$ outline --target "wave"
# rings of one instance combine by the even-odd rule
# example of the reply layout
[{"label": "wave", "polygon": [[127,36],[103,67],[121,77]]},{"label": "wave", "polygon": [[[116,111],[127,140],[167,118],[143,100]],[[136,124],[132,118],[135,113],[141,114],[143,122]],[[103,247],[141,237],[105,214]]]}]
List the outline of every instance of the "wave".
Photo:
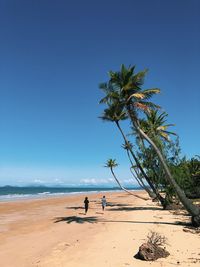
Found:
[{"label": "wave", "polygon": [[[63,193],[65,192],[58,193],[54,193],[46,192],[34,194],[16,194],[0,195],[0,202],[7,202],[20,200],[39,199],[54,197],[65,196],[69,195],[84,194],[89,194],[102,192],[107,192],[109,191],[82,191],[78,192],[73,192]],[[117,192],[121,190],[119,190],[111,190],[110,192]]]},{"label": "wave", "polygon": [[[31,187],[23,188],[16,187],[14,188],[5,189],[0,188],[0,202],[14,201],[18,200],[39,199],[53,197],[65,196],[69,195],[82,194],[87,194],[103,192],[111,192],[122,191],[118,188],[42,188],[40,187],[36,188]],[[138,188],[130,188],[133,190],[138,190]]]}]

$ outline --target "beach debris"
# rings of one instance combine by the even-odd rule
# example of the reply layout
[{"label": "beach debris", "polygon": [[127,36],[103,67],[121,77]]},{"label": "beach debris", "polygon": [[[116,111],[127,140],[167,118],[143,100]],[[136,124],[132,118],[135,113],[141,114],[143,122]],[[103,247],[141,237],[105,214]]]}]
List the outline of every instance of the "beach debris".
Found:
[{"label": "beach debris", "polygon": [[148,234],[147,238],[147,242],[142,244],[139,248],[139,250],[137,254],[136,253],[136,258],[147,261],[154,261],[158,259],[159,258],[164,258],[169,256],[170,255],[168,251],[165,249],[164,245],[167,244],[167,240],[165,236],[163,236],[156,232],[152,231]]},{"label": "beach debris", "polygon": [[191,260],[192,263],[200,263],[200,258],[189,258],[187,259]]},{"label": "beach debris", "polygon": [[192,227],[186,227],[188,228],[183,228],[183,231],[186,232],[192,233],[195,234],[200,234],[200,227],[196,228]]},{"label": "beach debris", "polygon": [[137,258],[141,259],[142,260],[150,261],[154,261],[158,259],[159,258],[164,258],[169,256],[169,252],[164,249],[166,248],[159,247],[153,244],[147,243],[143,243],[139,248],[138,255],[137,253]]}]

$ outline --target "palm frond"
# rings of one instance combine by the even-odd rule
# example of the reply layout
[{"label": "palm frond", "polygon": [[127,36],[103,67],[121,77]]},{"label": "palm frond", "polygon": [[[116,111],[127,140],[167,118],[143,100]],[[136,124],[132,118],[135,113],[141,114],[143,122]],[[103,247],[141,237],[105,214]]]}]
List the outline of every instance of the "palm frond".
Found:
[{"label": "palm frond", "polygon": [[165,140],[169,142],[170,140],[170,138],[168,134],[164,132],[160,132],[160,136],[162,136]]},{"label": "palm frond", "polygon": [[107,159],[106,165],[103,167],[113,168],[118,166],[118,162],[117,164],[116,159],[109,159],[108,161]]},{"label": "palm frond", "polygon": [[143,85],[145,76],[148,71],[148,69],[144,69],[146,70],[139,72],[135,75],[133,77],[133,82],[138,86],[139,86]]},{"label": "palm frond", "polygon": [[121,120],[124,120],[128,118],[128,117],[125,110],[124,109],[123,105],[120,105],[122,104],[118,102],[116,103],[112,103],[112,105],[109,105],[109,107],[105,109],[101,117],[100,117],[103,121],[107,121],[118,122]]},{"label": "palm frond", "polygon": [[145,95],[142,93],[135,93],[131,94],[127,100],[128,103],[132,97],[133,98],[134,98],[138,100],[139,99],[144,99]]},{"label": "palm frond", "polygon": [[172,135],[176,136],[178,135],[174,132],[168,131],[164,131],[165,133],[169,135],[169,134]]},{"label": "palm frond", "polygon": [[149,107],[144,103],[138,102],[134,102],[133,105],[135,108],[145,111],[149,110]]},{"label": "palm frond", "polygon": [[158,105],[152,102],[144,101],[140,101],[141,104],[145,105],[150,109],[159,109],[162,108]]}]

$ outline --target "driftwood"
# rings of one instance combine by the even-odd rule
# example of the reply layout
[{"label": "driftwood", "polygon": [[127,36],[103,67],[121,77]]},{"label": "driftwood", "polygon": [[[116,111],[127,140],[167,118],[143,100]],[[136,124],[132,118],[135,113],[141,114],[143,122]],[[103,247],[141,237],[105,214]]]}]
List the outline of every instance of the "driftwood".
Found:
[{"label": "driftwood", "polygon": [[142,260],[149,261],[154,261],[158,259],[159,258],[164,258],[168,256],[169,256],[169,252],[165,250],[165,248],[160,247],[151,243],[143,243],[139,248],[139,250],[136,256],[138,258]]},{"label": "driftwood", "polygon": [[192,228],[187,227],[189,228],[184,228],[183,231],[186,232],[187,232],[195,234],[200,234],[200,227],[196,228],[190,227]]},{"label": "driftwood", "polygon": [[167,240],[165,236],[163,236],[156,232],[152,231],[148,234],[147,238],[147,242],[142,244],[139,248],[139,250],[136,256],[135,257],[142,260],[149,261],[154,261],[158,259],[159,258],[164,258],[168,256],[169,256],[169,252],[165,249],[164,245],[167,244]]}]

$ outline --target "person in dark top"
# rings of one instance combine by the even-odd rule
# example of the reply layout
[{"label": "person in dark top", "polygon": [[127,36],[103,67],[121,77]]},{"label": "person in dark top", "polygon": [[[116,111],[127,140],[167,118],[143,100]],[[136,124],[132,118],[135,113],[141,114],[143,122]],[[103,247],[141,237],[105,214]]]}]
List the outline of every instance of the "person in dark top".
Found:
[{"label": "person in dark top", "polygon": [[106,199],[104,195],[101,201],[102,205],[102,209],[104,212],[104,210],[106,206]]},{"label": "person in dark top", "polygon": [[89,202],[88,197],[85,197],[84,203],[85,209],[85,213],[86,215],[88,210],[89,204]]}]

